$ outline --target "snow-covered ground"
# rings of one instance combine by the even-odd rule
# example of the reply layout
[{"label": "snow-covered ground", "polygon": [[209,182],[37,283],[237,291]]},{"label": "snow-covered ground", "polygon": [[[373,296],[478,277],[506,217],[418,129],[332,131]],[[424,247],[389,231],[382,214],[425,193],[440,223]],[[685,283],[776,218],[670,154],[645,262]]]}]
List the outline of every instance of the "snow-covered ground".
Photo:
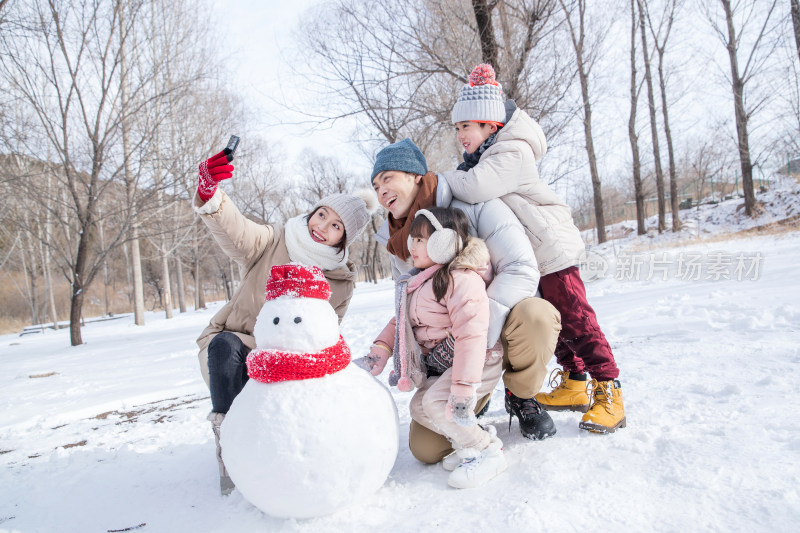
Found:
[{"label": "snow-covered ground", "polygon": [[[800,409],[795,405],[800,374],[800,231],[726,239],[713,238],[716,231],[744,229],[750,224],[738,215],[733,201],[703,211],[698,230],[686,230],[683,243],[671,236],[629,237],[592,249],[603,261],[606,274],[587,284],[590,298],[620,365],[628,425],[613,435],[595,435],[578,430],[579,414],[553,413],[559,433],[544,442],[523,439],[515,419],[509,432],[500,389],[496,390],[485,421],[497,427],[510,465],[507,471],[482,488],[462,491],[449,488],[441,466],[418,464],[407,449],[409,393],[392,392],[400,413],[400,453],[388,480],[376,494],[330,516],[308,520],[279,520],[262,514],[237,493],[220,497],[213,437],[205,417],[211,406],[198,370],[194,340],[221,303],[168,320],[150,313],[145,327],[135,327],[130,317],[88,324],[83,330],[84,346],[69,348],[67,331],[0,337],[0,530],[31,532],[98,532],[293,531],[306,532],[511,531],[796,531],[800,520]],[[362,355],[392,312],[392,282],[359,285],[341,331],[355,354]],[[782,218],[797,215],[798,190],[787,190],[781,200]]]}]

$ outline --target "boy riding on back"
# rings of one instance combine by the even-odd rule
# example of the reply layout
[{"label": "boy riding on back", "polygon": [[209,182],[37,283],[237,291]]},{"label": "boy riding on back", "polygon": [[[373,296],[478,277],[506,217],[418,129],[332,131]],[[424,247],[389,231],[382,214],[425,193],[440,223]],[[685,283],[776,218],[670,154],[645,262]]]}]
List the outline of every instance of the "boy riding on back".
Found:
[{"label": "boy riding on back", "polygon": [[[457,170],[442,173],[455,197],[468,203],[477,203],[499,198],[512,210],[524,227],[535,253],[541,275],[539,287],[542,297],[554,305],[561,314],[562,328],[555,353],[558,363],[563,367],[551,384],[559,383],[551,392],[536,394],[536,400],[547,410],[568,410],[585,412],[579,428],[601,433],[613,432],[626,425],[619,374],[611,349],[586,298],[586,292],[577,266],[585,248],[568,206],[539,177],[536,162],[546,153],[546,141],[541,126],[511,100],[504,101],[500,84],[496,82],[493,67],[482,63],[471,72],[468,84],[463,86],[452,112],[457,138],[465,150],[464,159]],[[587,371],[591,378],[592,398],[586,391]]]}]

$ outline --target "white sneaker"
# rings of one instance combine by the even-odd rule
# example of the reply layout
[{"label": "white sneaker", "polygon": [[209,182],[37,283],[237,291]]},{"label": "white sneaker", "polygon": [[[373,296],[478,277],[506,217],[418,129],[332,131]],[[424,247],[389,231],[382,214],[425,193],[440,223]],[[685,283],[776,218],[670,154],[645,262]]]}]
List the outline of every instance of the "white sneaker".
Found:
[{"label": "white sneaker", "polygon": [[462,461],[451,473],[448,478],[448,484],[455,488],[473,488],[484,484],[502,472],[508,467],[502,449],[502,442],[496,437],[492,437],[489,446],[485,449],[479,452],[472,448],[456,450]]},{"label": "white sneaker", "polygon": [[[442,460],[442,466],[444,470],[452,472],[465,460],[454,451]],[[496,437],[497,431],[495,427],[491,425],[480,425],[480,427],[489,433],[490,439]],[[474,457],[473,453],[470,457]]]},{"label": "white sneaker", "polygon": [[451,472],[455,470],[462,462],[462,458],[455,452],[454,452],[442,459],[442,467],[447,471]]}]

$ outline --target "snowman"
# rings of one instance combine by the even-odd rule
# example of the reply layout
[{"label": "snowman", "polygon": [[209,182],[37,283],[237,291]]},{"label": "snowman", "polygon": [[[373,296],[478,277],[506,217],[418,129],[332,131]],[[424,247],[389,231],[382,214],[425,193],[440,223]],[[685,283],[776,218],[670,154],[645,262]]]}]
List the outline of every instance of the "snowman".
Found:
[{"label": "snowman", "polygon": [[394,464],[398,449],[398,428],[397,411],[389,391],[368,373],[350,363],[350,350],[339,333],[337,315],[329,303],[330,287],[320,268],[291,264],[272,267],[266,286],[266,300],[253,327],[257,347],[246,358],[249,380],[234,401],[222,425],[221,442],[223,460],[235,485],[247,500],[267,514],[282,518],[307,518],[330,513],[373,493],[382,486]]}]

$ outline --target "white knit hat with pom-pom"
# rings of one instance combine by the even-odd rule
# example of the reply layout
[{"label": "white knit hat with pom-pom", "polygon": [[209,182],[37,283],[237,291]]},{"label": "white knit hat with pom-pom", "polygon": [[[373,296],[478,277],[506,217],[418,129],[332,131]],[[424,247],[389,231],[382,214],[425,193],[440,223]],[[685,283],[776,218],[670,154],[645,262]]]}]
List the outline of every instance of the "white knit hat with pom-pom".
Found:
[{"label": "white knit hat with pom-pom", "polygon": [[378,201],[374,191],[367,189],[361,189],[352,194],[334,194],[324,197],[315,204],[310,212],[314,212],[318,207],[325,206],[330,207],[338,214],[345,226],[346,238],[345,247],[349,247],[361,234],[366,227],[372,214],[378,206]]},{"label": "white knit hat with pom-pom", "polygon": [[495,72],[490,64],[480,64],[474,68],[469,77],[469,83],[464,85],[461,89],[456,103],[452,111],[451,118],[453,123],[468,121],[497,123],[501,125],[505,122],[506,114],[502,92],[502,87],[495,79]]}]

